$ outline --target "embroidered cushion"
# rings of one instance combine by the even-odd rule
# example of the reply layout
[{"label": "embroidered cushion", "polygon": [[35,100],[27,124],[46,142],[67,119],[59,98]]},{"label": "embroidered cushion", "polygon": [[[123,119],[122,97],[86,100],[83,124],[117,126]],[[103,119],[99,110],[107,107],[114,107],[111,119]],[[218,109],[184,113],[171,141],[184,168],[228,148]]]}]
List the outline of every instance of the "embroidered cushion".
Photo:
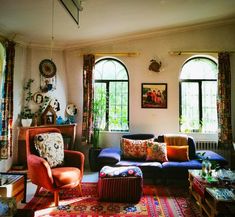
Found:
[{"label": "embroidered cushion", "polygon": [[50,167],[54,167],[62,165],[64,160],[64,147],[63,138],[61,134],[59,133],[43,133],[35,136],[34,141],[35,147],[38,152],[40,157],[44,158],[49,163]]},{"label": "embroidered cushion", "polygon": [[189,161],[188,150],[188,146],[167,146],[167,157],[169,161]]},{"label": "embroidered cushion", "polygon": [[147,153],[146,160],[149,161],[155,161],[164,162],[168,161],[167,154],[167,152],[166,143],[150,142],[148,142],[147,145]]},{"label": "embroidered cushion", "polygon": [[101,178],[105,178],[122,177],[141,177],[143,176],[142,172],[140,168],[135,166],[121,167],[115,167],[105,166],[100,170],[99,177]]},{"label": "embroidered cushion", "polygon": [[123,158],[128,159],[144,159],[146,158],[146,154],[147,144],[148,140],[134,140],[122,138],[121,141],[121,149],[123,157]]}]

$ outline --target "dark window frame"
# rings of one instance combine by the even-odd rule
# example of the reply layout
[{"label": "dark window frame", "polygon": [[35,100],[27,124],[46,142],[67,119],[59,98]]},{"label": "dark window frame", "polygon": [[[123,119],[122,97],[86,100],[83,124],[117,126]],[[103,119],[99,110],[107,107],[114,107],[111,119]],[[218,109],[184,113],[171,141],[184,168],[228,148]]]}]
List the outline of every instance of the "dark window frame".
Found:
[{"label": "dark window frame", "polygon": [[[199,127],[202,127],[203,114],[202,107],[202,83],[208,81],[214,81],[218,82],[218,79],[180,79],[179,86],[179,117],[182,117],[182,83],[187,83],[191,82],[194,83],[198,83],[199,91],[198,97],[199,107]],[[191,61],[195,59],[206,59],[212,62],[217,66],[219,65],[212,59],[207,57],[201,56],[196,56],[198,57],[193,57],[187,60],[182,66],[182,69],[186,63],[187,64],[190,60]],[[181,124],[179,120],[179,127],[181,133]],[[199,129],[195,129],[198,130],[195,132],[199,132]]]},{"label": "dark window frame", "polygon": [[[109,60],[118,62],[120,64],[123,66],[126,72],[127,76],[127,80],[123,80],[117,79],[119,80],[113,79],[94,79],[94,82],[97,83],[105,83],[106,85],[106,95],[107,99],[106,104],[106,125],[104,130],[102,131],[115,132],[128,132],[129,130],[129,109],[129,93],[130,95],[129,86],[129,75],[128,71],[126,67],[122,62],[117,59],[109,57],[107,58],[103,58],[99,60],[95,63],[95,65],[100,62]],[[109,91],[110,83],[113,82],[127,82],[127,91],[128,89],[127,98],[128,102],[127,114],[127,123],[128,129],[126,130],[109,130]]]}]

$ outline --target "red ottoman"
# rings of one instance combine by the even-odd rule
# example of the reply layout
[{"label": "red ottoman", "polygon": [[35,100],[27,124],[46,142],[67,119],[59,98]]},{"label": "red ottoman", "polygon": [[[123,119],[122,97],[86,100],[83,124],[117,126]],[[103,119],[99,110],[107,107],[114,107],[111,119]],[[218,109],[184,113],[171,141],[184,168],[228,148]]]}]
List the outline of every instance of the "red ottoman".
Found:
[{"label": "red ottoman", "polygon": [[142,195],[143,185],[143,177],[142,172],[139,167],[132,166],[126,167],[116,167],[104,166],[100,171],[99,175],[98,184],[98,192],[99,198],[101,201],[122,202],[138,202],[140,199]]}]

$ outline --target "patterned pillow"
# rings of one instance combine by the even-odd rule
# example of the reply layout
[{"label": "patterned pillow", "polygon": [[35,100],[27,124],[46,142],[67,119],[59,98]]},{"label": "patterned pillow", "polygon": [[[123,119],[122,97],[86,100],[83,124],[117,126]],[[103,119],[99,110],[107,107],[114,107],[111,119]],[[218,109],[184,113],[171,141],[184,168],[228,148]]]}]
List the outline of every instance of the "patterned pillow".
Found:
[{"label": "patterned pillow", "polygon": [[134,140],[123,138],[121,140],[121,149],[123,157],[123,158],[128,159],[144,159],[146,158],[146,154],[147,144],[148,140]]},{"label": "patterned pillow", "polygon": [[164,162],[168,161],[167,154],[167,152],[166,143],[150,142],[148,142],[147,147],[147,155],[146,160],[149,161],[155,161]]},{"label": "patterned pillow", "polygon": [[62,165],[64,160],[64,147],[63,138],[61,134],[59,133],[43,133],[35,136],[34,141],[35,147],[38,152],[40,157],[44,158],[49,163],[50,167],[54,167]]}]

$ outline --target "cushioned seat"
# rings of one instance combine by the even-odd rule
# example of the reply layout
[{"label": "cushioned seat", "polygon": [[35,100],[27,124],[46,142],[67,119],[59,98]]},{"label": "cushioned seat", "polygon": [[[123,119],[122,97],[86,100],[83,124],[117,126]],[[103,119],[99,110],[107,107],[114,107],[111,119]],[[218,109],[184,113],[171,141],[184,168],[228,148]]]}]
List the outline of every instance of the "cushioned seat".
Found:
[{"label": "cushioned seat", "polygon": [[53,179],[57,187],[62,188],[72,188],[76,187],[79,183],[79,180],[81,176],[81,172],[78,168],[72,167],[56,167],[58,168],[53,168],[51,169],[52,173]]},{"label": "cushioned seat", "polygon": [[122,160],[117,163],[116,162],[116,166],[137,166],[142,170],[144,178],[151,178],[155,179],[156,177],[161,178],[162,173],[161,172],[162,168],[162,164],[160,162],[154,161],[148,161],[150,162],[142,161],[126,160]]},{"label": "cushioned seat", "polygon": [[124,202],[138,202],[140,199],[142,195],[143,183],[143,177],[142,172],[139,168],[134,166],[124,167],[114,167],[106,166],[101,169],[101,170],[99,174],[98,185],[98,192],[99,198],[101,201]]}]

